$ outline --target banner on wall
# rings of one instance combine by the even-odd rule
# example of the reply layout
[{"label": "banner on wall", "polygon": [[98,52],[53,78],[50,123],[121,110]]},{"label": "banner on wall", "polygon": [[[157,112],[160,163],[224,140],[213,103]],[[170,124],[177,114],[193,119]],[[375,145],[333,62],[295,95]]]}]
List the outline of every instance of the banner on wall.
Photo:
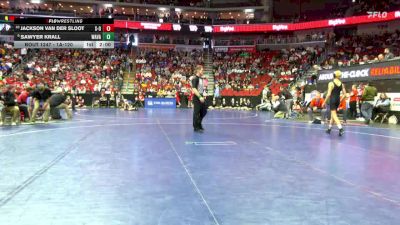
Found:
[{"label": "banner on wall", "polygon": [[171,49],[175,49],[175,45],[173,44],[149,44],[139,43],[139,48],[145,48],[158,49],[162,49],[166,50]]},{"label": "banner on wall", "polygon": [[233,47],[228,47],[228,51],[229,53],[242,52],[254,52],[256,51],[256,47],[254,46],[235,46]]},{"label": "banner on wall", "polygon": [[252,45],[247,45],[249,46],[215,46],[214,49],[215,52],[226,52],[230,53],[243,52],[255,52],[256,50],[256,46]]},{"label": "banner on wall", "polygon": [[[391,61],[381,62],[375,63],[355,66],[345,67],[338,68],[342,73],[342,78],[341,78],[344,82],[353,81],[370,81],[374,80],[395,79],[400,79],[400,60],[395,60]],[[318,82],[322,83],[331,81],[333,78],[333,74],[335,70],[322,70],[318,72]]]},{"label": "banner on wall", "polygon": [[176,108],[176,99],[174,98],[145,98],[145,108]]}]

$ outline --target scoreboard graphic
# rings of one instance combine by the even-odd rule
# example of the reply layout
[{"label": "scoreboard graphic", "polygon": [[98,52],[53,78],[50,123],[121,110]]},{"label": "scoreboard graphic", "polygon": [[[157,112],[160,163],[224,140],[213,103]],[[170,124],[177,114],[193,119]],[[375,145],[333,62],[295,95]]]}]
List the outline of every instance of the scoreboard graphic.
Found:
[{"label": "scoreboard graphic", "polygon": [[107,18],[16,18],[14,22],[14,48],[89,48],[107,49],[114,48],[114,20]]}]

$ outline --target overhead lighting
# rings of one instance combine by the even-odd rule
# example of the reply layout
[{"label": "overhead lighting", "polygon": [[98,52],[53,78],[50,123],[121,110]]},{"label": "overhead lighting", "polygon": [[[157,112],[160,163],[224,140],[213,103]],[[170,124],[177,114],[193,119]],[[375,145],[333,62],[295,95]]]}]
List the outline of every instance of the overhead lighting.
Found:
[{"label": "overhead lighting", "polygon": [[26,5],[29,5],[31,3],[27,2],[26,1]]},{"label": "overhead lighting", "polygon": [[47,8],[47,4],[43,4],[46,6]]},{"label": "overhead lighting", "polygon": [[146,9],[146,12],[148,12],[148,9]]},{"label": "overhead lighting", "polygon": [[53,10],[51,9],[53,8],[49,8],[49,11]]},{"label": "overhead lighting", "polygon": [[114,6],[111,4],[104,4],[104,7],[108,8],[112,8]]},{"label": "overhead lighting", "polygon": [[70,9],[71,8],[74,6],[70,5]]},{"label": "overhead lighting", "polygon": [[254,9],[244,9],[244,12],[247,13],[253,13],[254,11]]},{"label": "overhead lighting", "polygon": [[229,16],[230,15],[233,13],[229,12]]},{"label": "overhead lighting", "polygon": [[163,7],[157,8],[161,11],[166,11],[167,9]]},{"label": "overhead lighting", "polygon": [[178,8],[175,8],[175,12],[182,12],[182,9]]},{"label": "overhead lighting", "polygon": [[36,4],[40,4],[41,2],[41,0],[31,0],[31,3]]},{"label": "overhead lighting", "polygon": [[122,8],[122,10],[125,10],[125,8]]},{"label": "overhead lighting", "polygon": [[81,11],[83,11],[83,8],[80,8]]},{"label": "overhead lighting", "polygon": [[88,9],[90,9],[90,6],[87,6]]},{"label": "overhead lighting", "polygon": [[107,17],[111,19],[112,17],[112,15],[110,15]]}]

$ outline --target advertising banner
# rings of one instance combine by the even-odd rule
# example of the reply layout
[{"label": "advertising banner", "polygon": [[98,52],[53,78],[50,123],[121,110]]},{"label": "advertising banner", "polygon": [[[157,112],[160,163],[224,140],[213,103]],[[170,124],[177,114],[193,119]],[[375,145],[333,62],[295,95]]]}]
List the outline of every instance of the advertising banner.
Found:
[{"label": "advertising banner", "polygon": [[[343,82],[354,81],[368,81],[379,80],[396,79],[400,79],[400,60],[396,60],[392,61],[388,61],[362,65],[347,67],[342,67],[338,69],[342,72],[342,78],[341,78]],[[333,74],[335,70],[322,70],[318,72],[318,83],[330,82],[333,78]]]},{"label": "advertising banner", "polygon": [[235,46],[233,47],[228,47],[228,51],[229,53],[242,52],[254,52],[256,51],[256,47],[254,46]]},{"label": "advertising banner", "polygon": [[176,46],[173,44],[153,44],[139,43],[138,47],[141,48],[159,49],[163,49],[166,50],[171,49],[175,49]]},{"label": "advertising banner", "polygon": [[358,16],[340,18],[324,20],[313,21],[307,22],[294,23],[276,24],[271,23],[269,24],[250,24],[228,25],[217,25],[213,26],[213,33],[238,33],[261,32],[269,32],[292,31],[312,29],[334,27],[338,26],[355,25],[359,24],[372,23],[385,22],[400,19],[400,11],[394,11],[381,14],[377,15],[373,14],[369,14]]},{"label": "advertising banner", "polygon": [[176,107],[176,99],[174,98],[145,98],[145,108],[158,108],[175,109]]}]

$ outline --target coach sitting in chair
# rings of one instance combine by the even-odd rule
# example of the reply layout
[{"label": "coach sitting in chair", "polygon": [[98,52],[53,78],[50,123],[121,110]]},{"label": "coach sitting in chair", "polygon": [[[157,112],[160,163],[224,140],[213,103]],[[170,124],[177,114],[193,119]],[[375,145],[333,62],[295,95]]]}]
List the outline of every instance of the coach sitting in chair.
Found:
[{"label": "coach sitting in chair", "polygon": [[325,100],[321,97],[321,93],[317,92],[316,95],[311,101],[307,110],[308,114],[309,123],[313,123],[314,119],[313,118],[313,114],[316,113],[320,113],[321,115],[321,121],[324,123],[327,115],[327,110],[323,107],[324,101]]},{"label": "coach sitting in chair", "polygon": [[45,87],[44,84],[38,84],[36,89],[31,93],[31,100],[33,102],[29,105],[33,105],[33,109],[30,120],[31,123],[35,123],[37,114],[40,108],[40,104],[42,101],[43,105],[44,114],[43,116],[44,122],[49,122],[45,119],[48,118],[48,114],[50,113],[50,109],[48,104],[45,104],[51,96],[52,95],[50,89]]},{"label": "coach sitting in chair", "polygon": [[385,119],[385,115],[386,115],[386,117],[390,110],[390,98],[385,94],[387,93],[381,93],[379,98],[376,102],[373,109],[374,121],[375,121],[381,116],[383,116],[382,121]]},{"label": "coach sitting in chair", "polygon": [[6,114],[7,112],[11,114],[12,116],[12,125],[17,125],[17,122],[19,125],[19,121],[20,113],[15,95],[15,90],[13,86],[6,86],[3,90],[2,98],[3,106],[1,110],[1,116],[0,125],[2,125],[5,120]]}]

